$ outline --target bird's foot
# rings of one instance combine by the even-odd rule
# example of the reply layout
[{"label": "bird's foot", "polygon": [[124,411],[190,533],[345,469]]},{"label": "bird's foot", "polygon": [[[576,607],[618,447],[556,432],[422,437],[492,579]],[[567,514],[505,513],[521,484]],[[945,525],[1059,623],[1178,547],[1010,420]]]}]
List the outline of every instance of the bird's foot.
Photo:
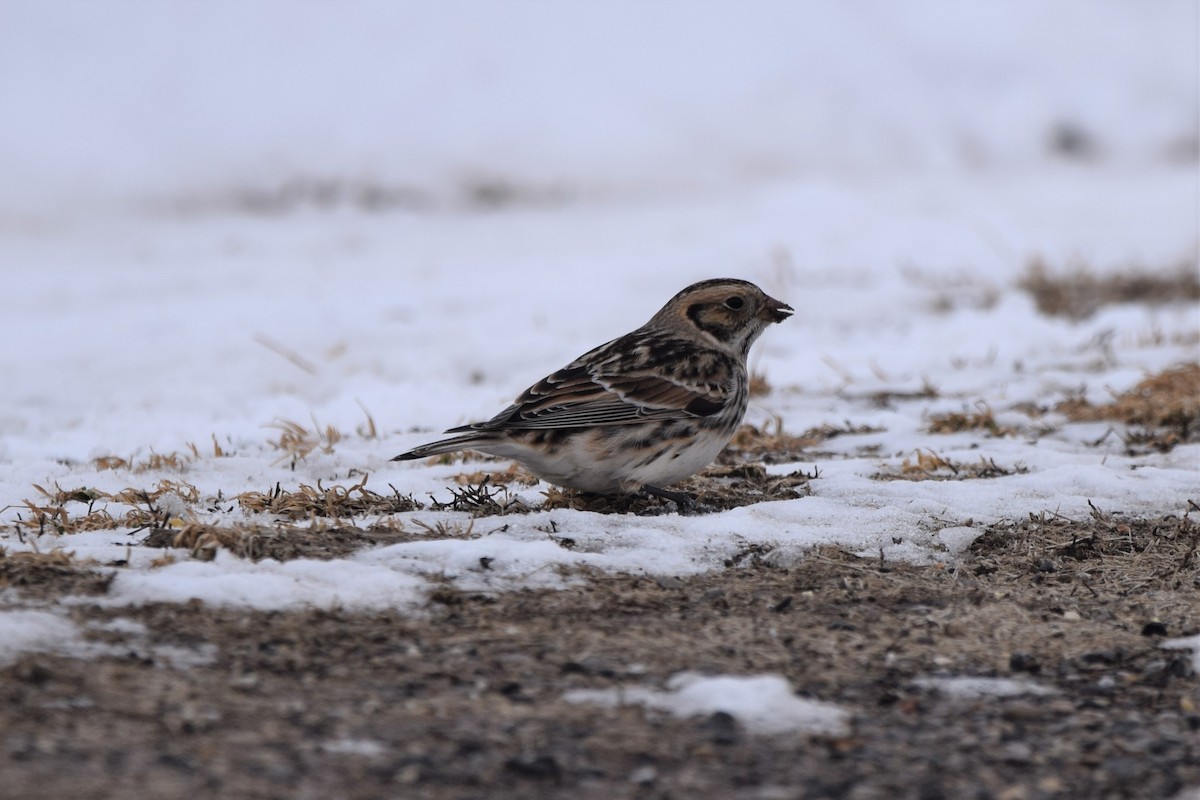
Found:
[{"label": "bird's foot", "polygon": [[671,491],[648,485],[642,486],[642,492],[651,497],[656,497],[675,502],[680,514],[688,514],[696,510],[697,505],[695,499],[687,493]]}]

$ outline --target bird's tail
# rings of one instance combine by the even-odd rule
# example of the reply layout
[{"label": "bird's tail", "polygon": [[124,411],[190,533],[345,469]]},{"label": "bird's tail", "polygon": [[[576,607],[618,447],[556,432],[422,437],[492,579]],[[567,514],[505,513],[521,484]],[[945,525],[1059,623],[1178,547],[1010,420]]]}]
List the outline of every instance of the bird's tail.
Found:
[{"label": "bird's tail", "polygon": [[475,432],[453,437],[418,446],[391,459],[393,461],[414,460],[469,449],[477,449],[492,441],[490,437]]}]

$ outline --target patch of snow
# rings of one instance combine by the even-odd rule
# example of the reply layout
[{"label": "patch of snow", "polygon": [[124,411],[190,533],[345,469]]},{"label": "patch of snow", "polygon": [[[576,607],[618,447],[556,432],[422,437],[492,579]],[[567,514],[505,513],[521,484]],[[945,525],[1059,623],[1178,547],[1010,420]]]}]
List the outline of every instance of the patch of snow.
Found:
[{"label": "patch of snow", "polygon": [[850,713],[833,704],[797,697],[786,679],[777,675],[741,676],[704,676],[692,673],[681,673],[668,679],[665,690],[642,688],[568,691],[563,697],[569,702],[590,703],[611,707],[634,704],[666,712],[681,718],[723,712],[736,718],[750,733],[768,735],[794,733],[837,736],[849,731]]},{"label": "patch of snow", "polygon": [[371,566],[347,560],[320,561],[301,559],[281,563],[271,560],[256,562],[245,561],[225,552],[219,552],[212,562],[186,561],[144,571],[119,570],[108,593],[100,602],[107,605],[136,605],[158,602],[185,602],[197,600],[217,606],[241,606],[262,610],[274,610],[298,606],[363,609],[409,607],[421,599],[424,582],[389,569]]},{"label": "patch of snow", "polygon": [[79,643],[80,631],[74,623],[60,615],[49,611],[33,610],[0,610],[0,665],[10,663],[25,652],[55,652]]},{"label": "patch of snow", "polygon": [[382,756],[389,752],[386,744],[377,740],[348,738],[341,738],[323,742],[319,746],[323,751],[334,754],[358,756],[366,758],[374,758]]},{"label": "patch of snow", "polygon": [[1005,698],[1025,695],[1044,696],[1056,694],[1057,690],[1026,679],[960,676],[917,678],[914,682],[919,687],[935,690],[950,697],[963,699],[978,698]]},{"label": "patch of snow", "polygon": [[1163,641],[1161,645],[1165,649],[1188,650],[1192,650],[1194,670],[1200,674],[1200,634],[1189,637],[1177,638]]}]

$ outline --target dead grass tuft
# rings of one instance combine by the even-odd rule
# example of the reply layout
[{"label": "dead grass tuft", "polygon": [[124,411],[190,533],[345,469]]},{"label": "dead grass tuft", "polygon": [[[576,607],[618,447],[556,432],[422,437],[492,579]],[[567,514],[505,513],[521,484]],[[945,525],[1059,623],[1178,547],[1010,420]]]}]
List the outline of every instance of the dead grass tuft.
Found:
[{"label": "dead grass tuft", "polygon": [[[258,525],[221,526],[194,523],[177,530],[155,529],[140,544],[146,547],[187,549],[193,558],[205,561],[212,560],[220,550],[226,550],[241,558],[257,561],[268,559],[283,561],[303,558],[324,560],[345,557],[366,547],[386,545],[425,537],[405,532],[401,529],[362,529],[347,527],[300,528],[296,527],[270,527]],[[159,559],[162,566],[174,562],[173,557],[165,556]]]},{"label": "dead grass tuft", "polygon": [[1027,473],[1028,469],[1020,464],[1009,467],[999,466],[993,459],[981,457],[978,462],[956,462],[942,457],[932,451],[916,450],[912,457],[906,458],[897,471],[883,471],[873,474],[871,479],[884,481],[899,480],[919,481],[930,480],[940,481],[953,480],[984,479]]},{"label": "dead grass tuft", "polygon": [[1200,300],[1200,277],[1195,260],[1186,260],[1167,270],[1152,272],[1136,266],[1114,275],[1098,276],[1081,264],[1055,273],[1042,259],[1033,260],[1017,285],[1032,296],[1039,311],[1047,316],[1063,316],[1073,320],[1087,319],[1104,305],[1127,303],[1141,303],[1153,305]]},{"label": "dead grass tuft", "polygon": [[[21,506],[27,510],[28,516],[18,513],[16,526],[19,531],[34,532],[39,535],[51,532],[61,535],[90,531],[126,528],[137,530],[149,527],[170,525],[175,518],[171,515],[178,503],[193,503],[199,500],[199,492],[194,486],[182,481],[161,480],[152,490],[126,488],[114,494],[84,487],[65,490],[56,484],[53,492],[34,483],[33,487],[42,497],[41,501],[23,500]],[[114,503],[133,507],[126,511],[115,515],[103,504]],[[169,508],[161,508],[161,499],[168,495],[178,499]]]},{"label": "dead grass tuft", "polygon": [[1107,513],[1093,507],[1090,517],[1079,520],[1043,513],[1019,522],[992,526],[969,547],[968,552],[974,561],[973,569],[977,575],[990,574],[999,570],[1014,570],[1050,581],[1081,582],[1094,592],[1102,587],[1126,596],[1152,590],[1200,590],[1200,529],[1187,514],[1147,519],[1129,518],[1117,513]]},{"label": "dead grass tuft", "polygon": [[[186,445],[188,452],[173,451],[167,454],[158,454],[151,449],[147,458],[138,460],[133,457],[125,458],[114,455],[101,456],[91,460],[91,464],[98,470],[126,470],[136,473],[152,471],[172,471],[181,472],[186,470],[190,464],[204,458],[198,446],[189,441]],[[220,445],[215,434],[212,434],[212,457],[221,458],[232,455]]]},{"label": "dead grass tuft", "polygon": [[138,473],[150,471],[172,471],[181,472],[185,470],[194,457],[176,451],[166,454],[160,454],[151,450],[147,457],[139,461],[111,455],[94,458],[91,463],[99,470],[112,470],[123,469]]},{"label": "dead grass tuft", "polygon": [[392,491],[390,495],[379,494],[365,488],[369,475],[364,475],[359,483],[348,487],[336,485],[325,488],[319,480],[316,487],[302,483],[295,491],[284,490],[278,482],[273,490],[265,492],[245,492],[234,496],[240,507],[250,513],[266,513],[284,517],[293,521],[321,518],[333,520],[341,520],[360,515],[385,515],[422,509],[423,505],[408,495],[403,495],[393,486],[389,485]]},{"label": "dead grass tuft", "polygon": [[772,387],[764,373],[756,370],[751,371],[749,382],[749,397],[759,397],[768,395],[772,391]]},{"label": "dead grass tuft", "polygon": [[1131,426],[1143,426],[1150,430],[1131,432],[1125,443],[1132,449],[1139,445],[1166,452],[1181,442],[1200,440],[1200,364],[1193,362],[1168,369],[1146,378],[1131,390],[1116,397],[1112,403],[1096,406],[1081,398],[1069,398],[1058,405],[1057,409],[1073,421],[1091,421],[1112,420]]},{"label": "dead grass tuft", "polygon": [[531,510],[520,500],[511,496],[506,485],[501,484],[495,485],[491,484],[492,475],[485,475],[478,483],[468,484],[461,489],[447,488],[451,495],[451,499],[443,502],[431,497],[431,509],[435,511],[461,511],[470,513],[475,516],[488,516],[527,512]]},{"label": "dead grass tuft", "polygon": [[[819,477],[819,472],[806,473],[798,471],[783,475],[770,475],[762,464],[743,464],[731,466],[717,464],[710,467],[700,474],[671,487],[674,491],[682,491],[691,495],[696,501],[695,513],[711,513],[773,500],[794,499],[810,495],[809,482]],[[661,514],[667,507],[662,500],[638,495],[597,495],[551,487],[545,492],[546,500],[541,509],[567,508],[598,513],[629,513],[641,515]]]},{"label": "dead grass tuft", "polygon": [[512,462],[506,469],[493,471],[481,470],[455,475],[453,479],[456,483],[462,486],[477,484],[487,480],[496,485],[505,485],[513,483],[527,487],[536,485],[539,481],[537,477],[522,467],[516,462]]},{"label": "dead grass tuft", "polygon": [[58,548],[45,552],[35,550],[8,553],[0,547],[0,590],[14,588],[36,596],[60,597],[66,594],[95,594],[105,592],[113,579],[113,574],[101,574],[91,568],[97,565],[92,560],[79,560],[74,552]]},{"label": "dead grass tuft", "polygon": [[335,445],[344,437],[334,426],[327,426],[322,430],[314,416],[312,431],[295,421],[278,419],[264,427],[280,430],[279,438],[267,442],[274,448],[283,451],[283,455],[274,463],[281,463],[289,460],[293,468],[298,461],[306,460],[308,455],[317,450],[327,454],[332,453]]},{"label": "dead grass tuft", "polygon": [[761,429],[753,425],[742,425],[718,458],[718,464],[732,465],[756,461],[772,464],[793,462],[809,456],[806,451],[824,442],[843,435],[857,435],[882,432],[881,428],[864,425],[856,426],[847,421],[843,426],[825,425],[808,430],[798,435],[790,434],[784,431],[782,419],[776,417],[773,422],[765,424]]},{"label": "dead grass tuft", "polygon": [[956,433],[966,431],[983,431],[992,437],[1001,437],[1015,435],[1015,429],[997,424],[990,406],[981,401],[976,404],[975,412],[965,409],[961,412],[952,412],[930,417],[927,432],[938,434]]}]

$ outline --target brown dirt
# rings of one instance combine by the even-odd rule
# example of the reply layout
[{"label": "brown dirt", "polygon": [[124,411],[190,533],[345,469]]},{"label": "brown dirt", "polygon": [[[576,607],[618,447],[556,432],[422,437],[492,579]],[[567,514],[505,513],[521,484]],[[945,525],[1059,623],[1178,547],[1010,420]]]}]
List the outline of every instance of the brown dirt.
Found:
[{"label": "brown dirt", "polygon": [[[717,573],[687,578],[580,573],[567,590],[481,594],[443,585],[419,614],[333,610],[259,612],[191,604],[115,609],[84,603],[68,607],[80,625],[131,617],[147,628],[143,643],[112,628],[91,634],[111,649],[89,659],[30,653],[0,669],[0,795],[27,798],[175,797],[634,798],[1164,798],[1200,782],[1200,687],[1188,653],[1160,649],[1160,639],[1200,632],[1200,529],[1185,516],[1138,520],[1098,512],[1083,520],[1041,517],[985,530],[955,567],[890,564],[829,549],[814,550],[799,563],[779,564],[768,547],[749,548]],[[849,736],[752,736],[725,714],[681,720],[637,707],[604,708],[562,700],[568,689],[657,686],[684,669],[714,674],[781,673],[802,695],[839,704],[855,715]],[[108,583],[64,554],[0,559],[0,574],[25,597],[102,596]],[[1046,697],[962,698],[920,685],[918,679],[941,675],[1021,677],[1055,690]],[[216,647],[210,661],[179,670],[146,655],[148,647],[196,648]],[[313,530],[295,555],[342,551],[349,529]]]}]

